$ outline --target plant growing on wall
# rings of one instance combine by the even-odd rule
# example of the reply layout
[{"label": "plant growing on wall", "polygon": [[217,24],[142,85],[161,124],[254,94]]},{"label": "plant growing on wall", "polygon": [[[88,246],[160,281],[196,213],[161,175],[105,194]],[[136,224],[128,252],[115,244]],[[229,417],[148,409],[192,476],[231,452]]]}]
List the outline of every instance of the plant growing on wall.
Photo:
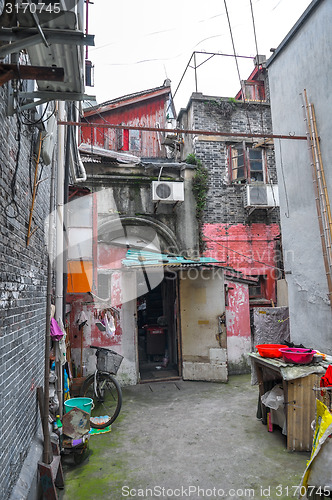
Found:
[{"label": "plant growing on wall", "polygon": [[206,101],[205,103],[208,109],[212,111],[213,110],[218,112],[222,117],[226,119],[230,119],[234,110],[236,106],[236,100],[233,98],[228,98],[228,100],[220,99],[219,100],[215,99],[214,100]]},{"label": "plant growing on wall", "polygon": [[203,215],[206,204],[208,188],[208,170],[202,164],[201,160],[197,159],[194,154],[189,154],[186,159],[186,163],[191,164],[196,166],[196,171],[195,175],[193,179],[193,186],[192,188],[196,203],[196,218],[198,222],[199,236],[199,247],[200,253],[203,253],[204,249],[203,233],[202,229],[203,225]]}]

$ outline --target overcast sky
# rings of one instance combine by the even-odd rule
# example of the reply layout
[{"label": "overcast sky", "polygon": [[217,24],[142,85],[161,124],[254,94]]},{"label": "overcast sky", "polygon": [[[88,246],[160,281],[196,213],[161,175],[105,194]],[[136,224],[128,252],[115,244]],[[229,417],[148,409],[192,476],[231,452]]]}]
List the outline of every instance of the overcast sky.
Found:
[{"label": "overcast sky", "polygon": [[[89,9],[89,32],[95,35],[95,47],[89,48],[89,57],[95,66],[95,88],[87,88],[87,93],[97,95],[97,101],[101,102],[128,94],[162,85],[166,77],[171,80],[173,95],[178,85],[193,51],[215,52],[233,54],[233,49],[224,0],[170,0],[166,1],[150,0],[95,0]],[[259,54],[271,55],[270,49],[277,47],[310,3],[310,0],[252,0]],[[198,68],[198,91],[207,95],[234,97],[240,86],[234,57],[215,56]],[[235,48],[237,55],[256,56],[256,48],[251,11],[250,0],[226,0],[233,36]],[[175,103],[177,111],[186,106],[191,93],[195,91],[194,69],[189,68],[175,97]],[[239,59],[240,78],[246,79],[254,68],[252,60]],[[196,64],[201,64],[208,56],[198,54]]]}]

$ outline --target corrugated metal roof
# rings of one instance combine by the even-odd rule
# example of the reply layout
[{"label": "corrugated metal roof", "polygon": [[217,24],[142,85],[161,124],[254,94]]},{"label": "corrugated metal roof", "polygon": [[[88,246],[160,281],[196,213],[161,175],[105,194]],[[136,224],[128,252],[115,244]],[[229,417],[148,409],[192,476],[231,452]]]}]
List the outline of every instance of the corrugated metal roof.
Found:
[{"label": "corrugated metal roof", "polygon": [[213,258],[209,257],[201,257],[197,259],[190,259],[183,256],[177,256],[141,250],[129,249],[124,259],[122,259],[122,264],[126,267],[130,268],[153,267],[176,267],[180,268],[193,267],[198,267],[206,265],[217,265],[220,267],[225,267],[223,262],[220,262]]},{"label": "corrugated metal roof", "polygon": [[168,89],[169,91],[169,87],[161,86],[154,88],[137,92],[112,99],[101,103],[95,106],[88,108],[88,112],[95,110],[99,109],[98,108],[118,103],[123,101],[150,94],[158,91]]}]

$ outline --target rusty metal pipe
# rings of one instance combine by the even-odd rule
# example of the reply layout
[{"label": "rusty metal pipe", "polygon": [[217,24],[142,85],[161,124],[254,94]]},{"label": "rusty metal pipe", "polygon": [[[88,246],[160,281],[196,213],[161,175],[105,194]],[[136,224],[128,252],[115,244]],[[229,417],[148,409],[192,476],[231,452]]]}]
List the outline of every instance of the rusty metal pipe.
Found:
[{"label": "rusty metal pipe", "polygon": [[84,127],[114,129],[122,129],[146,131],[159,132],[164,132],[176,134],[205,135],[213,136],[230,137],[257,138],[262,138],[298,140],[307,140],[307,136],[293,135],[270,134],[256,133],[235,133],[218,131],[208,130],[178,129],[161,128],[129,125],[123,125],[104,123],[92,123],[84,122],[64,121],[60,120],[56,123],[59,125],[66,125]]}]

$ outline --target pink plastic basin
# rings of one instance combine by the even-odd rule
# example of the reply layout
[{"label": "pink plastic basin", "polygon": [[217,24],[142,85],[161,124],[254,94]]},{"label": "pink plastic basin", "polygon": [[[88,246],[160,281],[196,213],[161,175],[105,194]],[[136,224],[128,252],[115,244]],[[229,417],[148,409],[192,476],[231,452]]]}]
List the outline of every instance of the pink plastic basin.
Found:
[{"label": "pink plastic basin", "polygon": [[307,364],[311,362],[316,351],[310,349],[298,348],[292,348],[286,347],[288,348],[280,348],[280,351],[284,360],[284,361],[297,364]]}]

